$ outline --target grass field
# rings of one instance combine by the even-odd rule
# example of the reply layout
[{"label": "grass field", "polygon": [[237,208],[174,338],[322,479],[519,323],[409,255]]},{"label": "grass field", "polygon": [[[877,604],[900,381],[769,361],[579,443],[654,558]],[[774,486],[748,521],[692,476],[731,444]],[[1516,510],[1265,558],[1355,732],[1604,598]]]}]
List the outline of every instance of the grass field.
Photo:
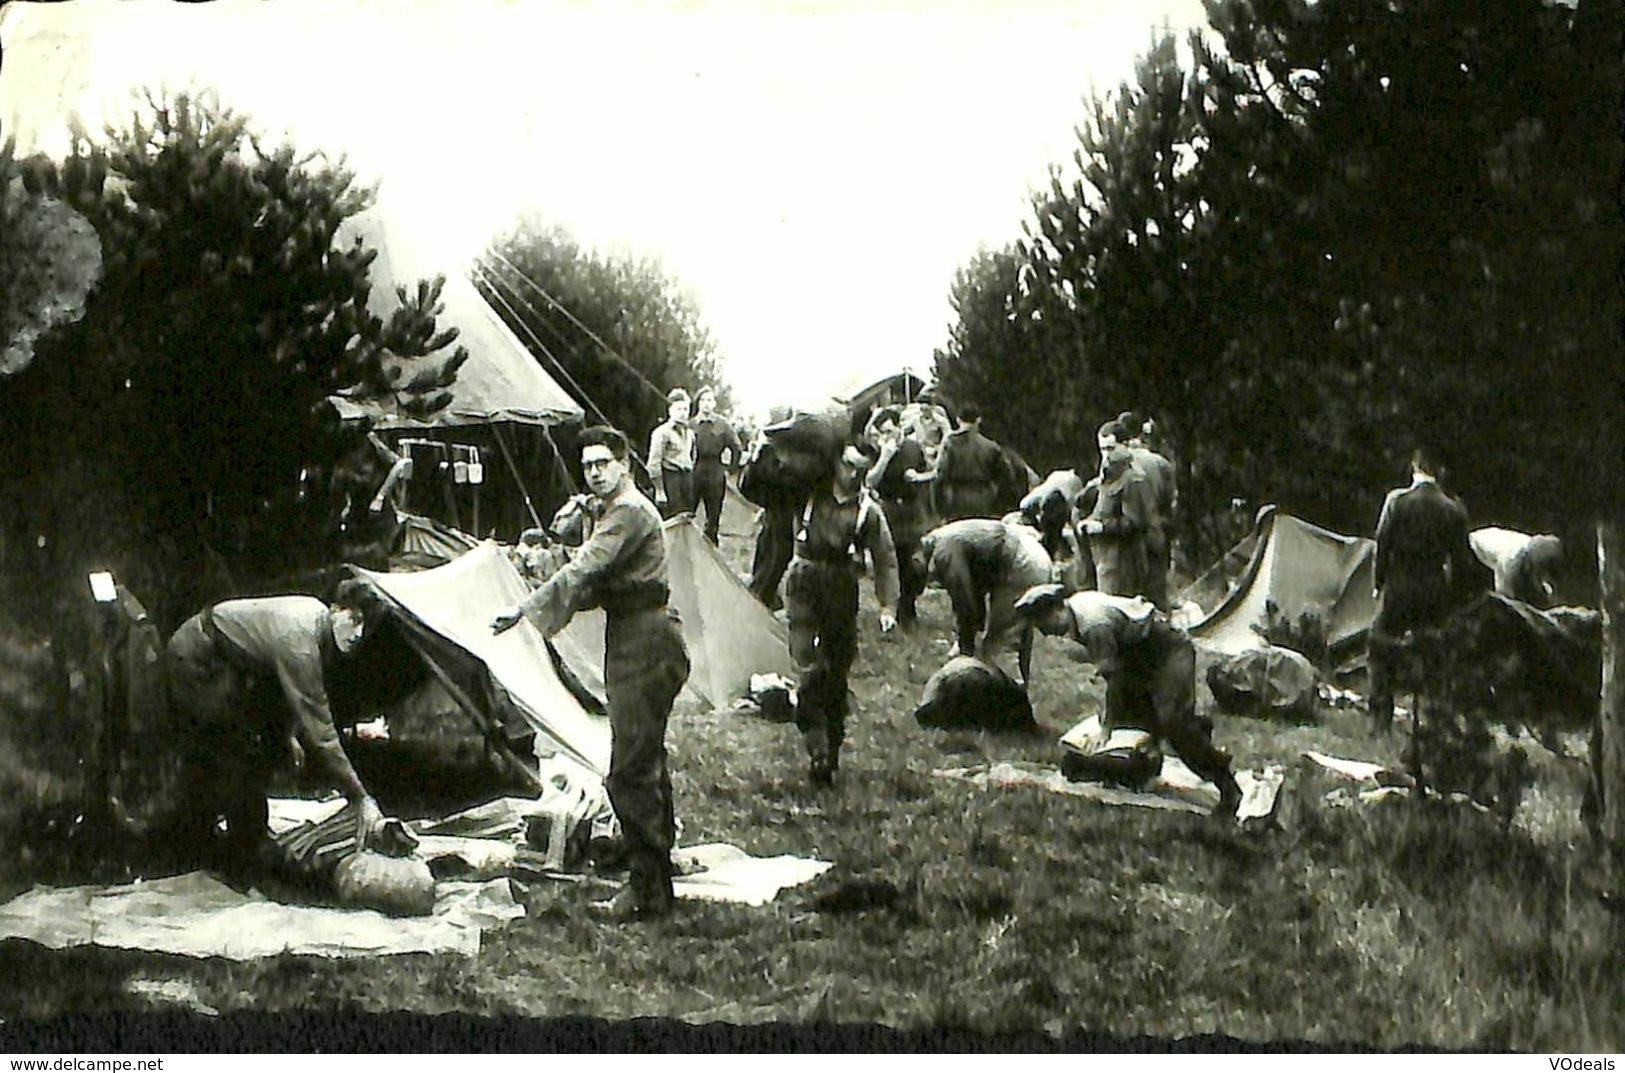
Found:
[{"label": "grass field", "polygon": [[[867,585],[854,680],[855,712],[836,789],[813,792],[793,727],[679,707],[668,735],[684,844],[724,840],[758,854],[800,853],[836,862],[826,877],[758,909],[685,902],[672,920],[612,928],[586,913],[589,891],[570,885],[537,889],[529,917],[488,936],[476,959],[403,957],[338,961],[285,957],[244,964],[89,950],[52,952],[18,941],[0,942],[0,1017],[10,1021],[74,1011],[153,1010],[152,1001],[129,993],[132,978],[182,980],[199,1002],[219,1011],[397,1011],[531,1017],[677,1018],[694,1023],[833,1022],[1055,1034],[1083,1029],[1120,1036],[1225,1034],[1249,1041],[1533,1050],[1615,1050],[1625,1043],[1625,961],[1618,957],[1620,925],[1581,881],[1592,869],[1578,817],[1580,766],[1541,756],[1537,782],[1509,831],[1462,805],[1329,807],[1323,783],[1298,775],[1303,748],[1363,759],[1396,760],[1401,739],[1370,736],[1360,712],[1326,711],[1320,725],[1294,728],[1220,715],[1217,736],[1241,766],[1289,765],[1282,830],[1246,831],[1191,815],[1106,806],[1033,790],[987,790],[930,775],[933,769],[1004,759],[1055,763],[1057,734],[1094,708],[1100,683],[1056,641],[1038,641],[1034,706],[1050,733],[1034,738],[920,731],[910,717],[922,684],[945,657],[951,626],[945,595],[928,593],[917,633],[881,637]],[[899,897],[864,911],[820,911],[814,899],[857,880],[886,882]],[[7,853],[5,888],[15,891],[38,870]]]}]

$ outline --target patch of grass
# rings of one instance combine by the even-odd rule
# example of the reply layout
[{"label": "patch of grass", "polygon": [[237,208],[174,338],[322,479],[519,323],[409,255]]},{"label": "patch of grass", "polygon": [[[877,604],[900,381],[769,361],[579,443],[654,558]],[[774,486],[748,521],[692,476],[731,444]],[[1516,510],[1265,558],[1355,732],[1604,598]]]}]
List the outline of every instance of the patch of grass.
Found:
[{"label": "patch of grass", "polygon": [[[1092,1030],[1122,1037],[1228,1033],[1245,1039],[1536,1050],[1617,1049],[1625,1039],[1625,980],[1617,925],[1584,890],[1585,845],[1577,841],[1578,774],[1573,763],[1536,760],[1536,783],[1510,832],[1466,806],[1330,808],[1312,780],[1301,785],[1308,803],[1289,830],[1245,832],[1183,814],[1111,807],[1029,789],[981,791],[931,770],[1001,760],[1056,763],[1058,734],[1099,707],[1102,683],[1058,641],[1038,639],[1033,699],[1044,737],[921,731],[911,717],[925,679],[944,661],[953,626],[944,595],[928,593],[917,633],[881,637],[866,584],[848,740],[835,790],[811,790],[795,727],[680,705],[668,736],[682,842],[729,841],[757,854],[799,853],[836,862],[828,875],[759,909],[686,902],[674,919],[640,926],[606,927],[588,915],[586,887],[536,887],[533,916],[486,936],[479,956],[464,961],[416,956],[344,961],[284,957],[246,964],[0,944],[0,981],[53,976],[61,986],[0,985],[0,1017],[37,1016],[76,1009],[125,1009],[121,982],[134,972],[184,977],[202,1001],[221,1010],[349,1009],[529,1016],[674,1017],[696,1022],[872,1022],[904,1028],[965,1026],[984,1033]],[[1304,748],[1388,764],[1400,760],[1402,735],[1372,736],[1361,713],[1331,710],[1309,727],[1218,716],[1216,737],[1242,767],[1295,766]],[[821,909],[820,897],[857,882],[896,889],[897,897],[852,912]],[[749,548],[724,540],[739,567]]]}]

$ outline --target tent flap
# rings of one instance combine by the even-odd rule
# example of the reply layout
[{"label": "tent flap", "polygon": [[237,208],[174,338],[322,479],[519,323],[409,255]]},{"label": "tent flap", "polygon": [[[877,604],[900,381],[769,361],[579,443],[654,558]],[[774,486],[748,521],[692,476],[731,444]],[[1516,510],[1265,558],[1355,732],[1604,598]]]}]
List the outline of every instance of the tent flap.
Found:
[{"label": "tent flap", "polygon": [[[1305,613],[1319,617],[1325,627],[1328,644],[1335,649],[1358,639],[1368,632],[1375,615],[1376,601],[1372,588],[1375,545],[1372,540],[1335,533],[1268,507],[1261,511],[1254,531],[1224,561],[1232,564],[1245,549],[1246,566],[1221,601],[1187,629],[1192,638],[1220,651],[1237,652],[1266,643],[1258,631],[1268,620],[1271,604],[1281,618],[1295,624]],[[1214,579],[1205,575],[1187,588],[1181,598],[1199,601],[1214,589]]]},{"label": "tent flap", "polygon": [[519,603],[530,590],[497,544],[484,543],[442,567],[410,573],[382,573],[353,568],[357,574],[372,583],[390,605],[414,649],[462,693],[510,728],[522,724],[536,733],[539,750],[565,755],[603,778],[608,769],[610,741],[607,719],[586,710],[560,677],[545,639],[526,619],[501,635],[492,634],[489,621],[501,610]]}]

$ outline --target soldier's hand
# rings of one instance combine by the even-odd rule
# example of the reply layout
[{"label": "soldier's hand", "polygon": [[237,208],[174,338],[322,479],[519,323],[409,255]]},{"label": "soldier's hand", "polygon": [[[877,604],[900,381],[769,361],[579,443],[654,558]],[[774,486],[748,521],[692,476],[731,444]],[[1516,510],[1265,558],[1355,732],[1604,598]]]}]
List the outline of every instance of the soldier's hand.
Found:
[{"label": "soldier's hand", "polygon": [[657,506],[662,506],[666,504],[668,496],[665,492],[657,489],[655,492],[655,502]]},{"label": "soldier's hand", "polygon": [[296,737],[289,737],[290,754],[294,769],[299,772],[304,768],[306,756],[303,747]]},{"label": "soldier's hand", "polygon": [[889,633],[895,629],[897,625],[897,621],[893,613],[888,610],[881,610],[879,614],[879,624],[882,633]]},{"label": "soldier's hand", "polygon": [[1087,519],[1081,526],[1083,532],[1089,535],[1100,535],[1103,531],[1103,527],[1100,521],[1093,519]]},{"label": "soldier's hand", "polygon": [[385,818],[376,801],[369,795],[362,798],[357,807],[357,821],[356,834],[358,850],[365,849],[368,842],[384,823]]},{"label": "soldier's hand", "polygon": [[496,615],[491,622],[491,627],[493,634],[499,635],[511,628],[523,617],[523,613],[517,608],[510,608]]}]

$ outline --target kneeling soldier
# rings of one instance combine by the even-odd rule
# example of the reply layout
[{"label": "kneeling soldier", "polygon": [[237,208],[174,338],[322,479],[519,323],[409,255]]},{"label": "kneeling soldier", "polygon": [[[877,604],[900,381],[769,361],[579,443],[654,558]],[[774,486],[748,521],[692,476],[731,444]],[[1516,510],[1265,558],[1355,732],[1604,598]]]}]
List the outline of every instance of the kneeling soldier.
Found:
[{"label": "kneeling soldier", "polygon": [[1105,730],[1138,729],[1171,746],[1194,773],[1213,782],[1220,791],[1219,815],[1234,815],[1242,797],[1227,755],[1212,743],[1212,721],[1198,716],[1195,709],[1195,655],[1193,642],[1145,599],[1117,597],[1094,591],[1077,592],[1064,599],[1061,585],[1034,586],[1018,601],[1017,608],[1048,636],[1066,636],[1081,646],[1107,682],[1106,708],[1102,722]]}]

